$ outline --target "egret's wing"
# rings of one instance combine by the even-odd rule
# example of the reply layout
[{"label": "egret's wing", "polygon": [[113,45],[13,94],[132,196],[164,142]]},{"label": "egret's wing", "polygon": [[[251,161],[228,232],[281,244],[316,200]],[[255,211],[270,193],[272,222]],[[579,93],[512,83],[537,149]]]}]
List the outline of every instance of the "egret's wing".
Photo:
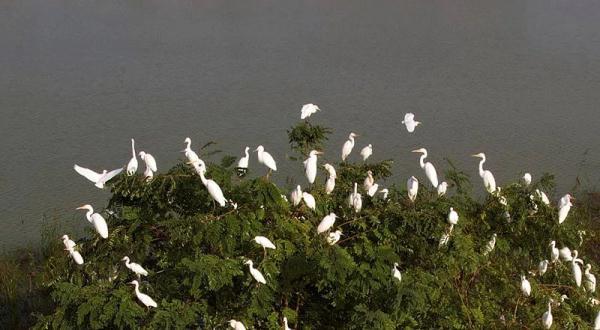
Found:
[{"label": "egret's wing", "polygon": [[99,181],[102,176],[102,174],[101,173],[97,173],[92,170],[78,166],[76,163],[74,166],[75,171],[89,180],[95,183]]},{"label": "egret's wing", "polygon": [[150,154],[146,154],[146,156],[145,160],[148,166],[153,172],[157,172],[157,164],[155,158],[151,155]]},{"label": "egret's wing", "polygon": [[107,173],[102,178],[103,181],[106,182],[113,178],[114,177],[119,174],[123,171],[123,168],[119,168],[111,171]]}]

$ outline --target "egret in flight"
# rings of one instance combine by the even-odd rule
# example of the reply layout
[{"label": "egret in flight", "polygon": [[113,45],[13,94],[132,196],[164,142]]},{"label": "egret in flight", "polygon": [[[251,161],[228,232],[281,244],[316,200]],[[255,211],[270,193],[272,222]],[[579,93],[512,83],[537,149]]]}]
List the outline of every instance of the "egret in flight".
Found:
[{"label": "egret in flight", "polygon": [[331,194],[335,187],[335,181],[337,177],[337,175],[335,169],[332,165],[328,164],[325,164],[324,167],[327,171],[328,173],[328,177],[326,181],[325,190],[326,194]]},{"label": "egret in flight", "polygon": [[412,113],[406,113],[402,122],[406,127],[406,128],[409,133],[413,133],[415,129],[415,127],[422,123],[414,120],[414,114]]},{"label": "egret in flight", "polygon": [[187,159],[189,164],[193,164],[199,161],[200,159],[196,153],[191,148],[191,139],[187,136],[184,141],[185,144],[186,142],[186,148],[182,151]]},{"label": "egret in flight", "polygon": [[132,157],[128,163],[126,170],[127,175],[131,176],[132,175],[136,172],[138,167],[138,163],[137,156],[135,150],[135,142],[133,138],[131,139]]},{"label": "egret in flight", "polygon": [[484,153],[477,153],[479,154],[472,155],[472,157],[481,158],[479,165],[479,174],[480,176],[483,180],[484,185],[486,189],[489,193],[492,193],[496,191],[496,183],[493,175],[489,170],[485,170],[483,169],[483,165],[486,161],[486,157]]},{"label": "egret in flight", "polygon": [[109,172],[107,170],[103,170],[101,174],[87,168],[81,167],[75,163],[74,167],[75,171],[89,180],[94,183],[97,188],[103,189],[106,182],[107,182],[117,175],[122,172],[123,168],[116,169]]},{"label": "egret in flight", "polygon": [[242,322],[238,321],[234,319],[233,319],[229,321],[229,326],[235,330],[246,330],[246,329]]},{"label": "egret in flight", "polygon": [[372,144],[370,144],[366,146],[360,151],[360,154],[363,159],[363,161],[365,161],[372,155],[373,151]]},{"label": "egret in flight", "polygon": [[302,197],[303,193],[300,185],[297,185],[296,189],[291,192],[291,196],[290,197],[293,205],[295,206],[299,205],[302,200]]},{"label": "egret in flight", "polygon": [[438,196],[440,197],[445,195],[447,190],[447,184],[444,180],[444,182],[442,182],[438,185],[437,190]]},{"label": "egret in flight", "polygon": [[334,232],[330,232],[327,238],[327,240],[328,244],[333,245],[335,245],[340,239],[342,235],[343,235],[341,230],[337,230]]},{"label": "egret in flight", "polygon": [[558,212],[559,220],[559,224],[561,224],[565,221],[572,206],[571,200],[573,199],[570,194],[566,194],[566,195],[562,197],[559,203],[559,214]]},{"label": "egret in flight", "polygon": [[324,154],[321,152],[316,150],[312,150],[311,152],[310,150],[309,157],[304,161],[305,173],[307,178],[310,184],[313,184],[316,178],[317,172],[317,155],[322,154]]},{"label": "egret in flight", "polygon": [[130,257],[126,256],[121,260],[125,262],[125,266],[133,272],[140,278],[142,276],[148,276],[148,272],[139,264],[130,262]]},{"label": "egret in flight", "polygon": [[413,176],[412,176],[408,179],[407,184],[407,190],[409,199],[413,202],[414,202],[417,196],[419,183],[417,179]]},{"label": "egret in flight", "polygon": [[87,204],[77,208],[78,210],[83,209],[87,209],[86,217],[88,221],[94,225],[95,229],[100,236],[105,239],[108,238],[108,229],[107,224],[104,218],[98,213],[94,213],[92,205]]},{"label": "egret in flight", "polygon": [[550,301],[548,303],[548,309],[547,311],[543,313],[542,320],[543,327],[546,329],[550,329],[552,325],[553,321],[553,317],[551,311],[551,305],[553,301],[551,298]]},{"label": "egret in flight", "polygon": [[401,280],[401,274],[397,267],[398,267],[398,263],[396,262],[395,262],[392,269],[392,276],[400,282]]},{"label": "egret in flight", "polygon": [[206,165],[202,162],[197,162],[192,164],[193,165],[197,173],[200,177],[203,184],[207,189],[209,193],[213,200],[217,202],[221,207],[225,206],[227,201],[220,187],[214,180],[210,179],[206,179],[205,175],[206,171]]},{"label": "egret in flight", "polygon": [[320,234],[325,232],[329,230],[334,224],[337,217],[337,215],[336,214],[332,212],[324,217],[317,227],[317,233]]},{"label": "egret in flight", "polygon": [[256,281],[263,284],[266,284],[266,281],[264,277],[261,272],[253,267],[253,261],[251,260],[249,260],[244,263],[249,266],[249,269],[251,274]]},{"label": "egret in flight", "polygon": [[157,303],[149,296],[139,291],[139,284],[137,280],[134,280],[128,284],[131,284],[135,286],[135,293],[138,300],[148,308],[152,307],[156,308],[157,307]]},{"label": "egret in flight", "polygon": [[352,131],[349,135],[348,139],[344,144],[342,150],[342,161],[345,161],[346,159],[350,154],[355,144],[355,137],[356,137],[360,136],[354,133]]},{"label": "egret in flight", "polygon": [[273,171],[277,171],[277,168],[275,160],[273,158],[268,152],[264,151],[264,147],[260,144],[255,150],[258,154],[258,162],[266,166],[269,170],[267,177],[268,178],[272,170]]},{"label": "egret in flight", "polygon": [[585,267],[584,276],[585,277],[584,288],[589,292],[594,293],[596,288],[596,277],[590,271],[592,266],[588,263]]},{"label": "egret in flight", "polygon": [[307,192],[303,192],[302,194],[302,198],[304,202],[307,206],[309,208],[312,210],[315,210],[316,208],[316,202],[314,196]]},{"label": "egret in flight", "polygon": [[526,279],[525,275],[521,275],[521,290],[524,295],[528,297],[531,295],[531,286],[530,282]]},{"label": "egret in flight", "polygon": [[424,148],[420,148],[412,151],[414,153],[422,153],[421,157],[420,158],[420,167],[425,170],[425,173],[430,182],[434,188],[437,188],[438,184],[438,179],[436,170],[432,163],[428,162],[424,162],[425,159],[428,155],[428,151]]},{"label": "egret in flight", "polygon": [[245,155],[239,159],[237,166],[238,176],[242,176],[246,174],[248,168],[249,160],[249,151],[250,147],[246,146],[244,151]]},{"label": "egret in flight", "polygon": [[310,103],[302,106],[301,111],[301,119],[303,120],[309,117],[313,114],[320,110],[318,106],[314,104]]}]

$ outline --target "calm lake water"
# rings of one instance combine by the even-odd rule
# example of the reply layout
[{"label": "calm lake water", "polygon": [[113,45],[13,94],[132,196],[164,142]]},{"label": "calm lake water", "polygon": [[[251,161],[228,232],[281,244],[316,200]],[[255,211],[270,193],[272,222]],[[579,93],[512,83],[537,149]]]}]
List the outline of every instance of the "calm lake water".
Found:
[{"label": "calm lake water", "polygon": [[[468,155],[482,151],[488,155],[487,165],[501,185],[528,170],[537,178],[544,172],[556,173],[558,187],[553,197],[572,189],[578,176],[588,187],[597,187],[600,177],[600,3],[596,1],[408,1],[168,1],[81,1],[10,0],[0,2],[0,218],[3,224],[0,234],[0,250],[36,245],[43,224],[59,223],[64,233],[79,233],[88,223],[75,207],[90,202],[101,208],[108,196],[72,170],[73,163],[98,169],[122,167],[130,158],[129,139],[135,136],[139,148],[153,153],[163,171],[178,161],[185,136],[190,136],[196,146],[215,139],[222,150],[238,156],[245,145],[264,144],[280,163],[276,177],[281,183],[301,165],[282,161],[289,152],[285,130],[299,119],[300,105],[313,101],[323,109],[313,120],[335,129],[324,158],[337,161],[342,144],[351,130],[361,134],[356,146],[374,145],[374,159],[395,158],[395,177],[390,181],[403,182],[413,173],[423,177],[414,148],[427,147],[440,173],[444,171],[446,156],[471,175],[480,191],[476,160]],[[424,124],[411,136],[400,125],[404,112],[413,112]]]}]

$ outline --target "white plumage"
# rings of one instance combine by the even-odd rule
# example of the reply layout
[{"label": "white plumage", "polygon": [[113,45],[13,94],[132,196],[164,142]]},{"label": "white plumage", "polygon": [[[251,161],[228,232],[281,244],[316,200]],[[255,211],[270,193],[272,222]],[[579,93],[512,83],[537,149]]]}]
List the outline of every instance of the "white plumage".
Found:
[{"label": "white plumage", "polygon": [[261,272],[253,267],[253,261],[251,260],[249,260],[244,263],[247,265],[249,265],[249,269],[251,274],[256,281],[263,284],[266,284],[266,281],[264,277]]},{"label": "white plumage", "polygon": [[487,244],[483,254],[486,255],[490,253],[494,250],[496,242],[497,235],[495,232],[492,236],[492,237],[488,243]]},{"label": "white plumage", "polygon": [[438,196],[440,197],[445,195],[447,191],[447,184],[444,180],[444,182],[442,182],[438,185],[437,190]]},{"label": "white plumage", "polygon": [[292,202],[293,205],[295,206],[299,205],[302,200],[302,197],[303,193],[300,185],[297,185],[296,189],[291,192],[290,198]]},{"label": "white plumage", "polygon": [[572,261],[573,257],[572,256],[571,250],[567,247],[565,246],[559,250],[559,254],[561,259],[566,262]]},{"label": "white plumage", "polygon": [[363,183],[363,187],[365,191],[369,191],[375,182],[371,169],[367,171],[367,176],[364,181]]},{"label": "white plumage", "polygon": [[157,163],[155,158],[150,154],[143,151],[140,151],[139,155],[141,158],[145,163],[146,167],[152,171],[153,172],[157,172]]},{"label": "white plumage", "polygon": [[422,154],[420,158],[420,167],[425,170],[425,173],[430,182],[434,188],[437,188],[438,184],[438,180],[437,173],[435,168],[431,162],[424,162],[425,159],[428,155],[428,151],[424,148],[419,148],[421,149],[414,150],[411,152],[418,153],[422,153]]},{"label": "white plumage", "polygon": [[189,164],[193,164],[197,163],[200,159],[196,153],[191,148],[191,140],[188,136],[184,141],[185,144],[186,142],[186,148],[182,151],[187,159]]},{"label": "white plumage", "polygon": [[546,194],[542,191],[538,189],[537,188],[535,192],[538,197],[544,204],[549,205],[550,203],[549,199]]},{"label": "white plumage", "polygon": [[582,260],[577,258],[578,254],[578,250],[573,250],[573,256],[571,261],[571,265],[573,278],[578,288],[579,286],[580,288],[582,281],[582,274],[581,269],[577,263],[579,263],[583,264]]},{"label": "white plumage", "polygon": [[594,328],[592,329],[596,330],[600,330],[600,311],[599,311],[596,316],[594,322]]},{"label": "white plumage", "polygon": [[492,193],[496,191],[496,184],[495,179],[493,175],[489,170],[485,170],[483,169],[483,165],[486,161],[486,157],[484,153],[480,153],[473,155],[473,157],[480,158],[481,158],[479,165],[479,174],[480,176],[483,180],[484,185],[486,189],[489,193]]},{"label": "white plumage", "polygon": [[311,185],[312,184],[313,184],[316,178],[317,172],[317,155],[322,153],[318,151],[314,150],[310,151],[309,156],[304,162],[305,172],[306,177]]},{"label": "white plumage", "polygon": [[531,286],[530,282],[526,279],[525,275],[521,275],[521,289],[523,294],[528,297],[531,295]]},{"label": "white plumage", "polygon": [[559,202],[559,211],[558,215],[559,219],[559,224],[563,223],[567,217],[569,212],[572,205],[571,201],[572,197],[571,198],[570,194],[565,194],[567,195],[563,196]]},{"label": "white plumage", "polygon": [[263,249],[269,248],[270,249],[276,249],[276,247],[267,237],[261,236],[257,236],[252,240],[263,247]]},{"label": "white plumage", "polygon": [[409,199],[413,202],[414,202],[417,196],[419,183],[417,179],[413,176],[412,176],[408,179],[407,184],[407,191]]},{"label": "white plumage", "polygon": [[302,193],[302,198],[309,209],[314,210],[316,209],[316,202],[314,196],[309,193],[305,192]]},{"label": "white plumage", "polygon": [[550,329],[550,328],[552,325],[553,321],[553,317],[551,311],[552,298],[548,303],[548,310],[545,312],[544,313],[542,317],[542,324],[545,329]]},{"label": "white plumage", "polygon": [[93,224],[97,232],[101,237],[106,239],[108,236],[108,229],[107,224],[104,218],[98,213],[94,213],[91,205],[87,204],[77,208],[78,209],[87,209],[86,217],[89,222]]},{"label": "white plumage", "polygon": [[387,200],[389,192],[390,191],[386,188],[385,188],[378,192],[382,194],[382,198],[384,201]]},{"label": "white plumage", "polygon": [[371,197],[373,197],[376,193],[379,187],[379,186],[376,182],[375,185],[374,183],[368,191],[367,194]]},{"label": "white plumage", "polygon": [[157,307],[157,303],[149,296],[139,291],[139,284],[137,280],[133,281],[129,283],[135,285],[135,293],[139,301],[147,307],[147,308],[152,307],[156,308]]},{"label": "white plumage", "polygon": [[360,154],[363,159],[363,161],[365,161],[372,155],[373,151],[372,144],[370,144],[366,146],[360,151]]},{"label": "white plumage", "polygon": [[335,213],[332,212],[324,217],[317,227],[317,233],[320,234],[329,230],[334,224],[337,217]]},{"label": "white plumage", "polygon": [[275,160],[273,158],[268,152],[264,151],[264,147],[260,144],[255,151],[258,152],[258,158],[257,156],[259,163],[260,163],[264,165],[268,168],[273,171],[277,171],[277,168]]},{"label": "white plumage", "polygon": [[140,276],[148,276],[148,272],[141,265],[137,263],[132,263],[131,264],[130,259],[128,256],[124,256],[126,257],[123,257],[122,261],[125,261],[125,266],[137,275]]},{"label": "white plumage", "polygon": [[544,275],[547,270],[547,269],[549,262],[548,260],[542,260],[538,265],[538,272],[540,276]]},{"label": "white plumage", "polygon": [[528,186],[530,185],[532,181],[532,177],[530,173],[525,173],[522,178],[523,182],[526,185],[524,186]]},{"label": "white plumage", "polygon": [[586,264],[584,275],[585,279],[584,284],[584,288],[589,292],[594,293],[596,288],[596,276],[591,273],[590,272],[591,268],[591,264]]},{"label": "white plumage", "polygon": [[247,170],[249,162],[249,149],[250,149],[247,145],[244,150],[244,152],[245,156],[241,157],[238,162],[237,167],[237,168],[245,171],[246,170]]},{"label": "white plumage", "polygon": [[354,208],[355,212],[360,212],[362,208],[362,195],[358,192],[357,187],[357,183],[354,183],[354,189],[352,193],[350,195],[348,200],[349,206]]},{"label": "white plumage", "polygon": [[414,114],[412,113],[406,113],[402,122],[406,127],[407,131],[410,133],[414,132],[415,128],[422,122],[416,121],[414,119]]},{"label": "white plumage", "polygon": [[284,330],[291,330],[291,328],[289,328],[288,323],[287,317],[285,317],[283,318],[284,326]]},{"label": "white plumage", "polygon": [[68,250],[74,248],[76,245],[76,243],[70,239],[68,235],[63,235],[62,237],[63,243],[65,247],[65,250]]},{"label": "white plumage", "polygon": [[346,159],[350,154],[354,146],[355,142],[354,138],[359,136],[358,135],[352,132],[349,135],[348,139],[344,144],[342,150],[342,161],[345,161]]},{"label": "white plumage", "polygon": [[200,177],[202,182],[207,189],[209,193],[213,200],[217,202],[221,207],[225,206],[227,201],[219,185],[214,181],[210,179],[206,179],[205,175],[206,171],[206,168],[203,162],[193,163],[195,169],[197,173]]},{"label": "white plumage", "polygon": [[447,218],[448,223],[452,225],[456,225],[459,219],[458,213],[452,208],[454,207],[450,207],[450,211]]},{"label": "white plumage", "polygon": [[69,252],[71,257],[74,261],[76,264],[80,265],[84,263],[84,262],[83,258],[79,252],[74,250],[75,249],[68,249]]},{"label": "white plumage", "polygon": [[234,319],[233,319],[229,321],[229,326],[235,330],[246,330],[246,329],[242,322],[238,321]]},{"label": "white plumage", "polygon": [[137,171],[138,167],[138,163],[137,156],[135,150],[135,142],[133,138],[131,139],[132,157],[128,163],[126,170],[127,175],[131,176],[132,175]]},{"label": "white plumage", "polygon": [[554,263],[554,262],[558,261],[559,255],[559,251],[557,247],[556,246],[556,242],[554,241],[550,241],[552,242],[548,245],[551,247],[551,256],[550,261]]},{"label": "white plumage", "polygon": [[320,109],[317,105],[310,103],[302,106],[301,111],[301,119],[305,119],[309,117],[313,114],[320,110]]},{"label": "white plumage", "polygon": [[327,240],[328,244],[333,245],[337,243],[340,240],[341,236],[342,235],[343,235],[341,230],[337,230],[334,232],[330,232],[327,238]]},{"label": "white plumage", "polygon": [[401,274],[399,270],[397,269],[398,265],[398,263],[394,263],[392,270],[392,276],[400,282],[401,280]]},{"label": "white plumage", "polygon": [[75,163],[74,167],[75,171],[89,180],[94,183],[97,188],[103,189],[106,182],[108,181],[117,175],[122,172],[123,168],[116,169],[109,172],[105,169],[101,174],[87,168],[81,167]]}]

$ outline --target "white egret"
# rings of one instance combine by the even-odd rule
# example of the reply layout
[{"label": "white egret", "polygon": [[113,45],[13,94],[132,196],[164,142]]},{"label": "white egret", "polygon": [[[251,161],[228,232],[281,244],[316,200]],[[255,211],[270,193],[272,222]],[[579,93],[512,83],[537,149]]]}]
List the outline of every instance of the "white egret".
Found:
[{"label": "white egret", "polygon": [[495,232],[492,236],[492,238],[488,242],[486,246],[483,254],[486,255],[490,253],[494,250],[496,242],[497,235]]},{"label": "white egret", "polygon": [[594,293],[596,288],[596,277],[590,271],[592,266],[588,263],[585,267],[584,275],[585,279],[584,284],[584,288],[589,292]]},{"label": "white egret", "polygon": [[334,232],[330,232],[327,238],[327,240],[328,244],[333,245],[335,245],[340,239],[343,234],[341,230],[337,230]]},{"label": "white egret", "polygon": [[354,191],[351,198],[351,205],[353,206],[356,213],[360,212],[362,208],[362,196],[361,194],[357,192],[357,184],[355,183],[354,187]]},{"label": "white egret", "polygon": [[234,319],[233,319],[229,321],[229,326],[235,330],[246,330],[246,329],[242,322],[238,321]]},{"label": "white egret", "polygon": [[144,172],[144,177],[146,181],[151,181],[154,175],[154,172],[148,167],[147,166]]},{"label": "white egret", "polygon": [[253,241],[258,244],[266,251],[267,248],[272,249],[276,249],[276,247],[267,237],[261,236],[257,236],[255,237],[254,237]]},{"label": "white egret", "polygon": [[530,173],[525,173],[522,178],[523,182],[526,185],[524,186],[528,186],[530,185],[532,181],[532,177]]},{"label": "white egret", "polygon": [[542,260],[538,265],[538,272],[540,276],[544,275],[547,270],[547,269],[549,262],[548,260]]},{"label": "white egret", "polygon": [[486,161],[486,157],[484,153],[477,153],[479,154],[472,155],[472,157],[481,158],[481,159],[479,163],[479,174],[483,181],[485,187],[488,192],[491,193],[495,192],[496,188],[496,183],[493,175],[489,170],[485,170],[483,169],[483,165]]},{"label": "white egret", "polygon": [[332,212],[324,217],[317,227],[317,233],[320,234],[329,230],[333,225],[337,216],[336,214]]},{"label": "white egret", "polygon": [[553,317],[551,311],[551,305],[553,301],[551,298],[550,301],[548,303],[548,309],[547,311],[543,313],[542,320],[543,327],[546,329],[550,329],[550,328],[552,325],[553,321]]},{"label": "white egret", "polygon": [[592,329],[596,330],[600,330],[600,311],[599,311],[596,316],[594,322],[594,328]]},{"label": "white egret", "polygon": [[138,278],[141,276],[148,276],[148,272],[141,265],[137,263],[132,263],[131,264],[130,259],[127,255],[121,259],[125,262],[125,266],[133,272],[138,276]]},{"label": "white egret", "polygon": [[450,207],[450,211],[447,218],[448,223],[452,225],[456,225],[459,219],[459,215],[458,214],[453,208],[454,207]]},{"label": "white egret", "polygon": [[143,304],[148,308],[152,307],[156,308],[157,307],[157,303],[149,296],[139,291],[139,284],[137,280],[133,280],[132,282],[129,282],[129,284],[133,284],[135,287],[135,293],[139,301]]},{"label": "white egret", "polygon": [[559,219],[559,224],[563,223],[567,217],[569,212],[572,205],[571,200],[572,198],[570,194],[567,194],[561,198],[559,205],[559,211],[558,215]]},{"label": "white egret", "polygon": [[376,182],[375,185],[374,183],[368,191],[367,194],[371,197],[373,197],[376,193],[379,187],[379,186]]},{"label": "white egret", "polygon": [[352,131],[349,135],[348,139],[344,144],[342,150],[342,161],[345,161],[346,159],[350,154],[354,146],[355,142],[355,137],[356,137],[360,136],[354,133]]},{"label": "white egret", "polygon": [[261,272],[253,267],[253,261],[251,260],[249,260],[244,263],[247,265],[249,265],[249,269],[251,274],[256,281],[263,284],[266,284],[266,281],[264,277]]},{"label": "white egret", "polygon": [[96,231],[101,237],[106,239],[108,236],[108,229],[107,224],[104,218],[98,213],[94,213],[92,206],[88,204],[80,206],[76,210],[84,209],[88,210],[86,214],[87,220],[94,225]]},{"label": "white egret", "polygon": [[303,192],[302,194],[302,198],[307,207],[311,209],[312,210],[316,210],[316,203],[315,199],[313,195],[307,192]]},{"label": "white egret", "polygon": [[536,189],[535,193],[542,202],[547,205],[550,205],[550,203],[549,199],[546,194],[542,191],[538,189]]},{"label": "white egret", "polygon": [[284,330],[292,330],[290,327],[289,329],[287,317],[284,316],[283,320],[284,324]]},{"label": "white egret", "polygon": [[397,261],[396,263],[394,263],[392,270],[392,276],[400,282],[401,280],[401,274],[399,270],[397,269],[398,265]]},{"label": "white egret", "polygon": [[312,184],[313,184],[316,178],[317,172],[317,155],[322,154],[322,152],[316,150],[312,150],[311,152],[310,150],[309,157],[304,161],[305,173],[306,177],[311,185]]},{"label": "white egret", "polygon": [[243,176],[247,172],[249,161],[249,151],[250,147],[246,146],[244,151],[245,155],[239,159],[237,166],[238,176]]},{"label": "white egret", "polygon": [[556,243],[553,239],[549,245],[551,248],[551,257],[550,261],[553,263],[557,261],[558,261],[559,255],[559,251],[557,247],[556,248]]},{"label": "white egret", "polygon": [[185,144],[186,142],[186,148],[182,151],[187,159],[189,164],[193,164],[197,163],[200,159],[196,153],[191,148],[191,139],[187,136],[184,141]]},{"label": "white egret", "polygon": [[331,194],[335,187],[335,181],[337,177],[337,175],[335,169],[332,165],[328,164],[325,164],[324,167],[328,172],[328,177],[326,181],[325,190],[326,194]]},{"label": "white egret", "polygon": [[367,176],[364,181],[363,186],[365,191],[369,191],[369,190],[373,185],[375,182],[371,169],[367,171]]},{"label": "white egret", "polygon": [[438,185],[437,190],[438,196],[440,197],[445,195],[447,191],[447,184],[444,180],[444,182],[442,182]]},{"label": "white egret", "polygon": [[272,170],[273,171],[277,171],[277,168],[275,160],[273,158],[268,152],[264,151],[264,147],[260,144],[255,150],[258,154],[258,162],[266,166],[269,170],[268,174],[267,175],[267,179]]},{"label": "white egret", "polygon": [[75,171],[89,180],[94,183],[97,188],[103,189],[106,182],[108,181],[117,175],[122,172],[123,168],[116,169],[109,172],[107,170],[103,170],[101,174],[87,168],[81,167],[76,164],[74,166]]},{"label": "white egret", "polygon": [[565,246],[559,250],[559,254],[561,259],[566,262],[571,261],[573,259],[571,250],[567,247]]},{"label": "white egret", "polygon": [[61,238],[63,241],[64,247],[65,245],[65,250],[68,250],[74,248],[76,245],[76,243],[70,239],[68,235],[64,234]]},{"label": "white egret", "polygon": [[206,171],[206,168],[203,162],[201,163],[195,162],[197,163],[193,163],[196,171],[200,177],[202,182],[207,189],[209,193],[213,200],[217,202],[221,207],[225,206],[227,201],[220,187],[216,182],[211,179],[206,179],[205,175]]},{"label": "white egret", "polygon": [[424,162],[425,158],[428,156],[428,152],[425,148],[421,148],[411,151],[414,153],[422,153],[421,157],[420,158],[420,167],[425,170],[425,173],[430,182],[434,188],[437,188],[438,184],[438,180],[437,173],[435,168],[431,162]]},{"label": "white egret", "polygon": [[131,139],[132,157],[128,163],[126,170],[127,175],[131,176],[132,175],[137,171],[138,167],[138,163],[137,156],[135,150],[135,142],[133,138]]},{"label": "white egret", "polygon": [[422,122],[416,121],[414,119],[414,114],[412,113],[406,113],[402,122],[406,127],[407,131],[410,133],[414,132],[415,128]]},{"label": "white egret", "polygon": [[582,259],[577,259],[578,254],[578,250],[573,250],[573,257],[571,261],[571,266],[573,278],[578,288],[579,287],[581,286],[582,278],[582,274],[581,269],[577,263],[584,263],[580,260]]},{"label": "white egret", "polygon": [[413,176],[412,176],[408,179],[407,184],[407,190],[409,199],[413,202],[414,202],[417,196],[419,183],[417,179]]},{"label": "white egret", "polygon": [[454,225],[450,224],[448,229],[441,237],[439,241],[438,247],[440,248],[446,245],[449,241],[451,234],[453,230]]},{"label": "white egret", "polygon": [[84,263],[83,257],[81,255],[78,251],[74,250],[74,248],[69,248],[71,249],[65,249],[69,252],[70,256],[78,266]]},{"label": "white egret", "polygon": [[373,151],[372,144],[370,144],[366,146],[360,151],[360,154],[363,159],[363,161],[365,161],[372,155]]},{"label": "white egret", "polygon": [[526,279],[525,275],[521,275],[521,290],[524,295],[528,297],[531,295],[531,286],[530,282]]},{"label": "white egret", "polygon": [[302,197],[303,193],[300,185],[297,185],[296,189],[291,192],[291,196],[290,197],[291,200],[293,205],[295,206],[299,205],[302,200]]},{"label": "white egret", "polygon": [[386,188],[385,188],[378,192],[382,194],[382,198],[384,201],[387,200],[389,192],[390,191]]},{"label": "white egret", "polygon": [[157,172],[157,163],[155,157],[150,154],[143,151],[140,151],[139,155],[141,159],[145,162],[146,167],[152,171],[153,172]]},{"label": "white egret", "polygon": [[310,103],[308,104],[304,104],[301,109],[301,119],[305,119],[309,117],[313,114],[320,110],[320,109],[317,105]]}]

